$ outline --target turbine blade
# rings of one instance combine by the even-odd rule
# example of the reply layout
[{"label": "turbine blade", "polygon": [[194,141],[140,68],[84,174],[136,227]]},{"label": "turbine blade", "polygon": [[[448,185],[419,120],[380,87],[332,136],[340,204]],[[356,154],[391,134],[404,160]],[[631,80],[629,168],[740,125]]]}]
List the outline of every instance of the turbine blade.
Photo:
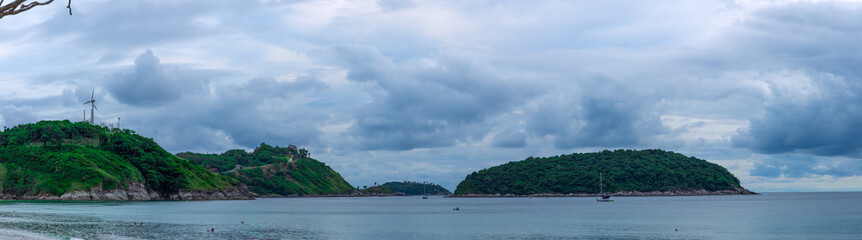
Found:
[{"label": "turbine blade", "polygon": [[97,108],[96,105],[93,104],[94,109],[97,110],[99,109]]},{"label": "turbine blade", "polygon": [[94,90],[93,88],[91,95],[91,100],[94,99]]}]

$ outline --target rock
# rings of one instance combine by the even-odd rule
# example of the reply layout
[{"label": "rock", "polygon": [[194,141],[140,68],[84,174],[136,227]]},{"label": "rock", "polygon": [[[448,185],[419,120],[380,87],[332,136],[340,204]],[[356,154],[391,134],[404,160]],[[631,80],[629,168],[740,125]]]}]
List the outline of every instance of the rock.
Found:
[{"label": "rock", "polygon": [[143,183],[133,182],[124,187],[105,191],[101,186],[86,190],[80,190],[66,193],[60,196],[56,196],[44,193],[36,195],[29,195],[25,194],[21,195],[4,193],[0,193],[0,199],[5,200],[51,200],[74,201],[126,201],[133,200],[137,201],[156,200],[248,200],[253,199],[253,195],[247,189],[245,185],[235,188],[219,190],[182,190],[177,193],[164,197],[152,189],[147,188]]}]

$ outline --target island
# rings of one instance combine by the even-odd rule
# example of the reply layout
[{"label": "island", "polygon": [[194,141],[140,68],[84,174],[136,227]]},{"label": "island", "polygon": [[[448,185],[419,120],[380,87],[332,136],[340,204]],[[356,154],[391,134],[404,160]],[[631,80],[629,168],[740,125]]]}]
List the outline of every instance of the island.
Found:
[{"label": "island", "polygon": [[43,121],[6,128],[0,133],[0,199],[7,200],[194,200],[221,199],[252,199],[252,195],[241,183],[228,177],[214,174],[201,166],[167,152],[152,140],[136,134],[132,130],[102,127],[84,122],[65,121]]},{"label": "island", "polygon": [[646,150],[620,150],[573,154],[539,158],[530,157],[524,160],[511,162],[469,174],[457,186],[453,197],[502,197],[525,196],[596,196],[600,190],[600,178],[602,178],[604,192],[616,196],[649,196],[757,194],[742,187],[738,179],[721,166],[701,159],[658,149]]}]

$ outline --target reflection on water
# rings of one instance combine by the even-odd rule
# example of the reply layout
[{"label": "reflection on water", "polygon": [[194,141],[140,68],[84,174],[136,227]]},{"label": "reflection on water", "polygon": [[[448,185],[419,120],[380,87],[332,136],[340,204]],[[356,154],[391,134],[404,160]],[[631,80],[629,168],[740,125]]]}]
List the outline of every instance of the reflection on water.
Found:
[{"label": "reflection on water", "polygon": [[593,198],[499,198],[467,199],[434,197],[424,201],[420,197],[310,198],[263,199],[249,201],[131,202],[0,202],[0,228],[33,233],[56,238],[113,239],[573,239],[862,239],[862,193],[783,193],[754,196],[658,197],[619,197],[612,203],[597,203]]}]

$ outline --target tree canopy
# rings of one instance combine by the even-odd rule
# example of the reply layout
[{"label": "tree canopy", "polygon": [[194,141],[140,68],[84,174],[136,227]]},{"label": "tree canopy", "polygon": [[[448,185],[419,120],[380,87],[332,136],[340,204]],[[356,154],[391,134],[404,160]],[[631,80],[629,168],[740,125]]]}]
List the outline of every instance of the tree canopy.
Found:
[{"label": "tree canopy", "polygon": [[521,161],[510,162],[505,164],[471,173],[456,188],[455,195],[474,193],[479,194],[506,194],[525,195],[541,193],[599,193],[599,175],[603,176],[604,190],[608,192],[631,191],[645,192],[675,190],[736,190],[741,188],[739,180],[723,167],[694,157],[688,157],[678,153],[656,149],[647,150],[620,150],[591,153],[579,153],[541,158],[531,157]]},{"label": "tree canopy", "polygon": [[[19,14],[20,13],[30,10],[36,6],[47,5],[53,2],[55,0],[39,1],[17,0],[14,0],[4,5],[4,1],[0,0],[0,19],[6,16]],[[69,10],[69,14],[72,15],[71,4],[71,0],[69,0],[66,8],[70,9]]]}]

